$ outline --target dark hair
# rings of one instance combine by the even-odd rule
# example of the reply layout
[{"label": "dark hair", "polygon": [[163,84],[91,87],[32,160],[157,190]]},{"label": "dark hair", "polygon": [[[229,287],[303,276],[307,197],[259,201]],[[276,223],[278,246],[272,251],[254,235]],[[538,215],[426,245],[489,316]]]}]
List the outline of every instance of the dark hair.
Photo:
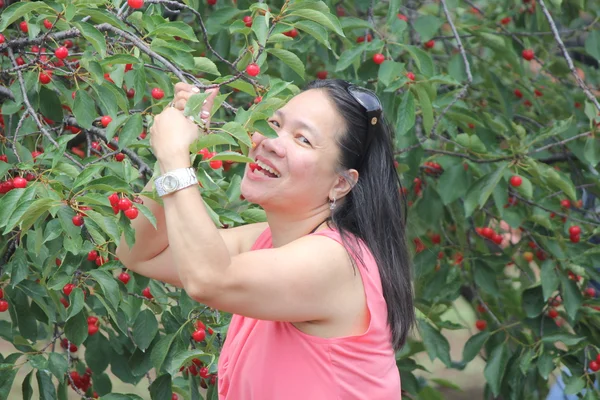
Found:
[{"label": "dark hair", "polygon": [[[357,169],[359,176],[352,189],[338,205],[331,216],[332,224],[340,232],[343,242],[353,250],[358,249],[358,243],[350,244],[348,233],[363,241],[373,254],[379,269],[384,296],[388,311],[388,322],[392,335],[392,344],[395,349],[399,349],[404,345],[407,336],[416,321],[413,300],[412,273],[405,233],[407,207],[400,180],[394,165],[393,144],[393,130],[382,114],[372,132],[372,140],[366,152],[368,128],[367,114],[364,109],[346,89],[351,83],[338,79],[327,79],[311,81],[303,91],[314,89],[324,89],[346,123],[346,131],[337,139],[341,152],[339,162],[340,170]],[[359,254],[359,262],[363,262]]]}]

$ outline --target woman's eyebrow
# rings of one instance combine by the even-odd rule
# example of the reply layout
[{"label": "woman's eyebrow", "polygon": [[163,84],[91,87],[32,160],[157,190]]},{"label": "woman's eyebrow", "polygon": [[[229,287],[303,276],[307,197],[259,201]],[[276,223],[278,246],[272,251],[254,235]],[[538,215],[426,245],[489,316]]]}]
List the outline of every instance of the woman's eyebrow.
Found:
[{"label": "woman's eyebrow", "polygon": [[[301,128],[303,128],[307,130],[311,133],[316,136],[320,136],[318,130],[314,128],[314,126],[304,121],[300,120],[295,123]],[[283,120],[285,120],[285,114],[284,112],[280,110],[276,110],[274,114],[274,115],[278,116]]]}]

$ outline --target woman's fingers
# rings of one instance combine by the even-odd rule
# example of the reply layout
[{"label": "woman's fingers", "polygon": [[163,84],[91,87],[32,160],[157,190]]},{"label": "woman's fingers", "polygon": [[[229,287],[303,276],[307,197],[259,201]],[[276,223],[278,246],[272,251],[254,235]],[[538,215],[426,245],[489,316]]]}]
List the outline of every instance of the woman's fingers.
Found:
[{"label": "woman's fingers", "polygon": [[210,93],[203,105],[202,110],[200,114],[200,118],[208,130],[210,122],[210,115],[212,108],[214,104],[214,101],[219,92],[219,87],[215,88],[207,89],[205,92]]}]

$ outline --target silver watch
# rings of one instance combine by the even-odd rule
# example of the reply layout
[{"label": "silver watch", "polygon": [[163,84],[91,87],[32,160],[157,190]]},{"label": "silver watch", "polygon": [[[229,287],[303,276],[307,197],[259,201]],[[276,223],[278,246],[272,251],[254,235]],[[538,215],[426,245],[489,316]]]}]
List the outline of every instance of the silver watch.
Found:
[{"label": "silver watch", "polygon": [[166,195],[198,183],[196,173],[193,168],[179,168],[162,175],[155,180],[154,185],[159,196],[162,197]]}]

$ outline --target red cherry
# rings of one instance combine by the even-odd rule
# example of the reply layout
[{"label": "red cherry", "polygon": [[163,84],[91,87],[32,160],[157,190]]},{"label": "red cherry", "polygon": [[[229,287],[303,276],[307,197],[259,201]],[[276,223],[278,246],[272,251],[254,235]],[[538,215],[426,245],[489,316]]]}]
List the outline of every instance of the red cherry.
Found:
[{"label": "red cherry", "polygon": [[531,61],[534,57],[534,51],[531,49],[524,49],[522,52],[522,56],[524,60]]},{"label": "red cherry", "polygon": [[132,206],[132,207],[129,208],[124,212],[128,219],[129,218],[131,220],[136,219],[139,213],[139,212],[137,208]]},{"label": "red cherry", "polygon": [[39,74],[39,82],[45,85],[46,84],[50,83],[52,79],[52,71],[46,70],[45,71]]},{"label": "red cherry", "polygon": [[589,368],[594,372],[598,372],[596,371],[600,370],[600,362],[595,361],[591,361],[589,364]]},{"label": "red cherry", "polygon": [[3,154],[4,155],[0,155],[0,161],[2,161],[8,163],[8,159],[7,155]]},{"label": "red cherry", "polygon": [[121,198],[118,202],[118,208],[123,211],[127,210],[128,209],[132,206],[132,202],[127,198],[123,197],[125,198]]},{"label": "red cherry", "polygon": [[88,325],[91,324],[97,324],[98,320],[99,319],[95,316],[88,316],[87,321]]},{"label": "red cherry", "polygon": [[141,8],[144,4],[144,0],[128,0],[128,5],[133,9],[137,9]]},{"label": "red cherry", "polygon": [[523,96],[522,92],[518,89],[515,89],[514,91],[514,95],[518,98],[522,98]]},{"label": "red cherry", "polygon": [[596,296],[596,291],[593,287],[589,287],[585,289],[584,294],[589,297],[593,297],[592,298]]},{"label": "red cherry", "polygon": [[495,233],[492,238],[491,240],[496,244],[499,245],[502,243],[503,239],[502,235],[497,234]]},{"label": "red cherry", "polygon": [[92,149],[97,150],[95,151],[100,151],[101,149],[101,145],[97,142],[93,141],[92,143],[91,141],[91,145]]},{"label": "red cherry", "polygon": [[538,97],[542,97],[543,95],[543,93],[537,89],[535,89],[534,92],[535,96]]},{"label": "red cherry", "polygon": [[478,304],[477,307],[478,312],[482,313],[486,313],[487,310],[486,309],[482,304]]},{"label": "red cherry", "polygon": [[142,295],[148,299],[153,299],[153,295],[151,294],[150,289],[151,288],[147,287],[142,291]]},{"label": "red cherry", "polygon": [[477,320],[475,326],[476,324],[476,328],[481,331],[485,330],[487,326],[487,321],[483,320]]},{"label": "red cherry", "polygon": [[2,34],[0,34],[0,44],[1,44],[5,43],[6,39],[4,35]]},{"label": "red cherry", "polygon": [[119,196],[116,192],[108,196],[108,199],[112,207],[113,206],[117,206],[119,202]]},{"label": "red cherry", "polygon": [[258,96],[254,99],[254,103],[257,104],[261,102],[262,100],[262,96]]},{"label": "red cherry", "polygon": [[211,168],[217,170],[215,169],[219,169],[222,167],[223,163],[221,160],[213,160],[209,162],[209,164]]},{"label": "red cherry", "polygon": [[376,53],[373,57],[373,61],[377,64],[381,64],[385,61],[385,57],[384,55],[380,53]]},{"label": "red cherry", "polygon": [[522,178],[519,176],[515,175],[510,178],[510,183],[513,187],[517,187],[521,186],[522,182]]},{"label": "red cherry", "polygon": [[194,341],[199,342],[204,340],[206,336],[206,332],[203,330],[197,330],[192,333],[192,337]]},{"label": "red cherry", "polygon": [[9,305],[8,301],[4,300],[0,300],[0,312],[4,312],[8,310],[9,306]]},{"label": "red cherry", "polygon": [[73,47],[73,42],[70,40],[68,39],[63,42],[63,44],[64,46],[68,48],[68,49]]},{"label": "red cherry", "polygon": [[72,223],[76,226],[81,226],[84,224],[84,220],[82,215],[80,214],[76,214],[72,219]]},{"label": "red cherry", "polygon": [[206,379],[207,378],[209,377],[209,371],[207,367],[201,367],[199,371],[199,376]]},{"label": "red cherry", "polygon": [[400,13],[397,14],[398,19],[402,20],[406,22],[408,22],[408,20],[407,16],[404,15]]},{"label": "red cherry", "polygon": [[45,28],[49,30],[50,29],[52,28],[53,24],[48,19],[44,19],[43,24]]},{"label": "red cherry", "polygon": [[435,42],[434,40],[430,40],[426,42],[425,42],[424,46],[426,47],[424,48],[430,49],[434,47],[435,46]]},{"label": "red cherry", "polygon": [[297,37],[298,33],[297,29],[295,28],[292,29],[283,33],[286,36],[293,38]]},{"label": "red cherry", "polygon": [[106,128],[112,121],[112,118],[110,116],[106,115],[101,118],[101,122],[102,126]]},{"label": "red cherry", "polygon": [[25,62],[22,57],[17,57],[15,60],[18,66],[21,66],[25,64]]},{"label": "red cherry", "polygon": [[575,225],[569,228],[569,231],[570,235],[579,235],[581,232],[581,228],[579,226]]},{"label": "red cherry", "polygon": [[440,244],[441,242],[441,236],[439,234],[435,234],[431,236],[432,243],[436,244]]},{"label": "red cherry", "polygon": [[213,6],[217,3],[217,0],[207,0],[207,4]]},{"label": "red cherry", "polygon": [[246,68],[246,73],[251,76],[257,76],[260,72],[260,68],[257,64],[253,63],[250,63]]},{"label": "red cherry", "polygon": [[151,95],[154,99],[159,100],[163,98],[164,96],[164,92],[162,89],[158,88],[153,88],[151,91]]},{"label": "red cherry", "polygon": [[548,312],[548,316],[553,319],[557,318],[559,314],[557,310],[553,308],[550,308]]},{"label": "red cherry", "polygon": [[506,17],[500,20],[501,24],[506,25],[507,25],[511,22],[511,18],[510,17]]},{"label": "red cherry", "polygon": [[93,250],[89,252],[87,258],[88,261],[95,261],[96,257],[97,259],[98,254],[96,250]]},{"label": "red cherry", "polygon": [[578,234],[574,235],[570,235],[570,241],[573,243],[578,243],[580,240],[580,235]]},{"label": "red cherry", "polygon": [[[365,41],[365,37],[363,36],[361,36],[356,39],[357,44],[358,43],[363,43]],[[372,36],[370,33],[366,35],[367,42],[371,42],[372,40]]]},{"label": "red cherry", "polygon": [[482,228],[482,235],[487,238],[490,239],[492,239],[495,233],[492,228],[487,227],[483,227],[485,228]]},{"label": "red cherry", "polygon": [[119,153],[115,155],[115,160],[118,162],[122,162],[125,158],[125,154],[121,153]]},{"label": "red cherry", "polygon": [[28,33],[28,25],[26,21],[21,21],[19,25],[20,29],[23,33]]},{"label": "red cherry", "polygon": [[251,27],[252,25],[252,17],[248,16],[244,16],[243,19],[243,21],[246,27]]},{"label": "red cherry", "polygon": [[2,288],[0,288],[0,298],[1,300],[4,296],[4,293]]},{"label": "red cherry", "polygon": [[74,288],[75,288],[75,285],[71,283],[67,283],[63,288],[63,293],[67,296],[69,296]]},{"label": "red cherry", "polygon": [[17,177],[13,178],[13,184],[14,188],[25,188],[27,185],[27,180],[21,177]]},{"label": "red cherry", "polygon": [[560,205],[561,203],[561,207],[565,208],[569,208],[571,205],[570,200],[566,199],[562,199],[564,200],[561,200]]},{"label": "red cherry", "polygon": [[196,154],[200,154],[202,155],[202,159],[205,160],[209,158],[210,158],[210,153],[211,153],[207,148],[203,148]]},{"label": "red cherry", "polygon": [[105,263],[105,259],[102,256],[98,255],[95,260],[95,264],[98,266],[100,266],[104,264]]},{"label": "red cherry", "polygon": [[126,285],[129,281],[131,277],[130,276],[128,273],[124,272],[123,272],[119,274],[118,279]]},{"label": "red cherry", "polygon": [[91,324],[89,325],[88,326],[88,335],[91,336],[95,335],[98,332],[99,328],[97,325],[93,325]]},{"label": "red cherry", "polygon": [[62,261],[58,258],[56,258],[55,263],[57,267],[60,267],[62,263]]},{"label": "red cherry", "polygon": [[196,326],[197,330],[205,330],[206,328],[205,324],[201,320],[197,320],[196,322]]},{"label": "red cherry", "polygon": [[65,59],[68,55],[68,50],[66,47],[62,46],[55,50],[55,56],[59,59]]},{"label": "red cherry", "polygon": [[135,94],[135,90],[132,88],[131,88],[127,90],[126,94],[127,98],[131,99],[134,98]]},{"label": "red cherry", "polygon": [[328,74],[328,72],[326,71],[318,71],[316,75],[318,79],[320,79],[322,80],[327,78]]},{"label": "red cherry", "polygon": [[69,303],[68,300],[67,300],[63,297],[61,297],[60,300],[61,303],[63,304],[64,308],[68,308],[69,307]]},{"label": "red cherry", "polygon": [[407,71],[406,76],[409,80],[414,81],[415,79],[415,74],[412,72],[408,72]]},{"label": "red cherry", "polygon": [[596,360],[599,364],[600,362],[600,352],[596,357]]}]

